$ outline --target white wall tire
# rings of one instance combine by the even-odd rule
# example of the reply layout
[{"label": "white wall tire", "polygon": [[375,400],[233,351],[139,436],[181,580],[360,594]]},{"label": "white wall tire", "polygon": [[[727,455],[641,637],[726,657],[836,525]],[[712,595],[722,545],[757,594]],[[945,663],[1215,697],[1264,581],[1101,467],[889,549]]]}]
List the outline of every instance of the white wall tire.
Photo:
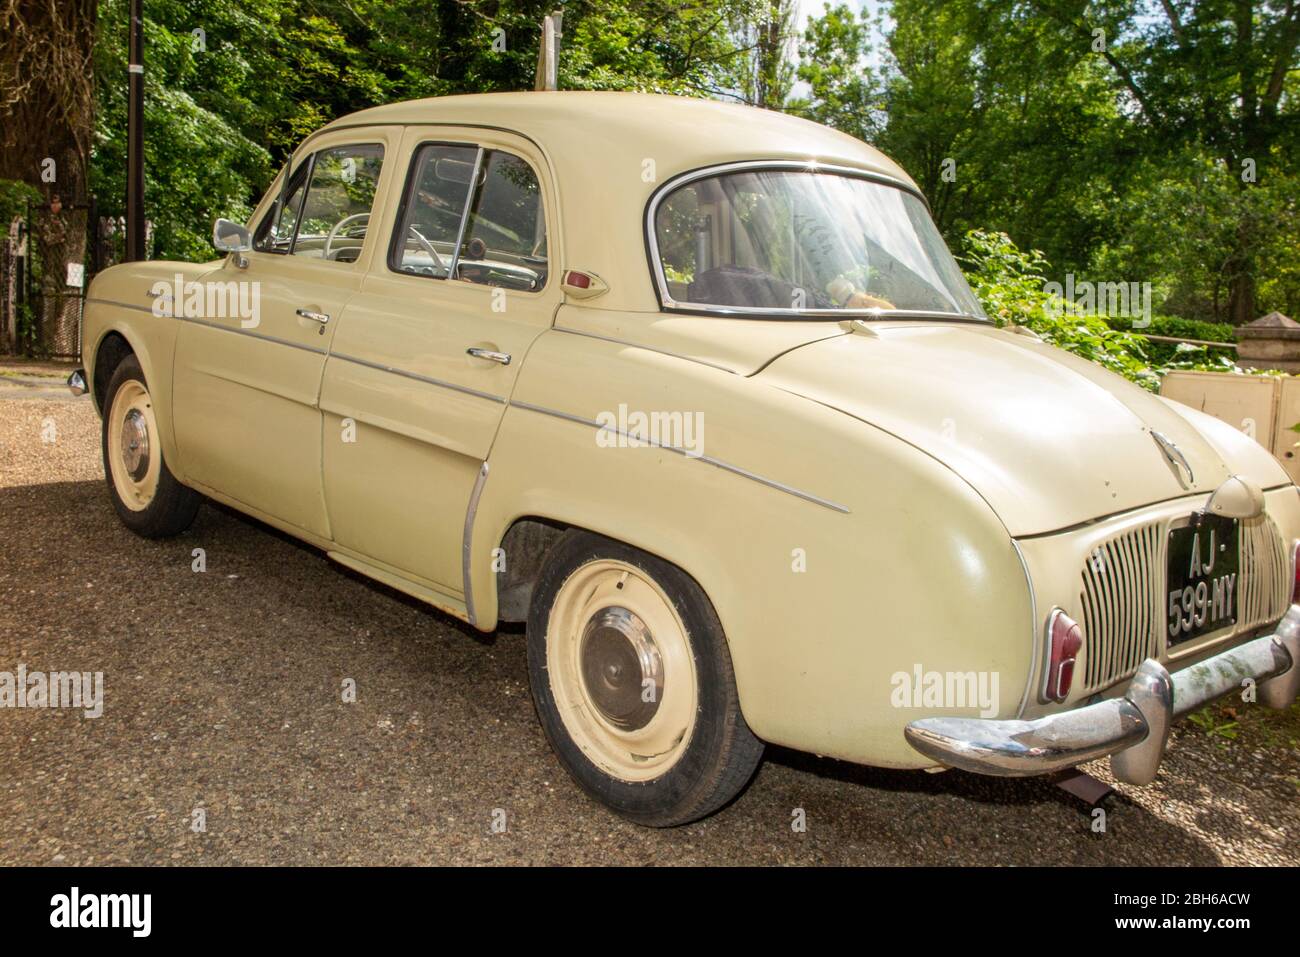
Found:
[{"label": "white wall tire", "polygon": [[749,731],[741,714],[725,637],[711,604],[697,583],[675,566],[617,542],[585,532],[568,532],[549,554],[533,595],[528,622],[529,677],[540,722],[565,768],[588,793],[626,818],[655,827],[683,824],[714,812],[742,790],[760,761],[764,745]]},{"label": "white wall tire", "polygon": [[191,526],[202,497],[177,482],[164,461],[157,418],[146,380],[136,357],[130,354],[113,370],[105,396],[102,427],[102,454],[106,480],[114,507],[123,523],[140,535],[150,538],[164,537],[177,534]]}]

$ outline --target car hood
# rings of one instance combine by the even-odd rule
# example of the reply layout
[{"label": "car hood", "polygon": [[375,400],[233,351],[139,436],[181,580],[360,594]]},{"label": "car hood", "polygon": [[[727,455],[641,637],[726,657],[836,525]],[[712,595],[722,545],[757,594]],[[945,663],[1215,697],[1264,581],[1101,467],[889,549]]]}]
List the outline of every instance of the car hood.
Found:
[{"label": "car hood", "polygon": [[[991,505],[1014,537],[1050,532],[1137,507],[1199,492],[1210,493],[1234,473],[1267,488],[1288,482],[1280,466],[1254,442],[1224,424],[1152,394],[1093,363],[1041,342],[1037,337],[974,323],[912,322],[858,324],[859,331],[809,343],[778,356],[755,376],[762,382],[837,409],[921,449],[959,474]],[[1184,456],[1192,477],[1166,453],[1153,433],[1158,433]]]}]

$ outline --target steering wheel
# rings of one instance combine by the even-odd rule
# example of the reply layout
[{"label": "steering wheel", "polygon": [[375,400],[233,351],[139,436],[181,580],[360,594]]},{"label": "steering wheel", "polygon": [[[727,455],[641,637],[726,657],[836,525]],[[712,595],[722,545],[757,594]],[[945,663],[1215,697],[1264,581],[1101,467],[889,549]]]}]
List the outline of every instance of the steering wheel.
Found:
[{"label": "steering wheel", "polygon": [[332,243],[345,225],[364,219],[368,223],[371,214],[368,212],[362,212],[343,217],[332,227],[325,240],[322,253],[323,258],[327,260],[330,258],[331,247]]},{"label": "steering wheel", "polygon": [[408,231],[414,236],[418,243],[432,258],[436,267],[446,271],[447,267],[430,241],[425,238],[413,225],[408,226]]}]

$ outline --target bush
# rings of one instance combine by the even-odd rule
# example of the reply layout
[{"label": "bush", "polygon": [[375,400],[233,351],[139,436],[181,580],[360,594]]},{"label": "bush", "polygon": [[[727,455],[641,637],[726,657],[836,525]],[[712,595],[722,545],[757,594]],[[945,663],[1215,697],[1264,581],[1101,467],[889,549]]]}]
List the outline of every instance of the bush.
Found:
[{"label": "bush", "polygon": [[1031,330],[1050,343],[1103,366],[1152,391],[1159,388],[1159,376],[1152,368],[1145,351],[1145,340],[1132,333],[1114,329],[1100,317],[1080,314],[1075,304],[1044,290],[1047,262],[1041,251],[1021,251],[1006,234],[973,229],[966,234],[964,255],[960,258],[966,267],[966,276],[990,318],[999,326],[1020,326]]},{"label": "bush", "polygon": [[[1184,339],[1231,343],[1235,341],[1234,327],[1225,323],[1217,323],[1171,316],[1154,315],[1148,327],[1137,330],[1139,334]],[[1235,358],[1235,351],[1193,346],[1189,348],[1177,343],[1147,340],[1145,351],[1152,365],[1159,367],[1182,361],[1194,354],[1207,354],[1210,358]],[[1133,320],[1127,317],[1111,317],[1107,320],[1110,327],[1123,331],[1131,331]]]},{"label": "bush", "polygon": [[1233,326],[1167,316],[1153,316],[1151,326],[1134,333],[1131,318],[1105,318],[1080,313],[1077,305],[1044,290],[1047,262],[1040,250],[1023,251],[1005,234],[974,229],[966,234],[964,255],[958,258],[965,266],[966,277],[992,320],[1000,326],[1024,326],[1054,345],[1102,365],[1149,390],[1158,392],[1161,375],[1168,371],[1181,370],[1280,374],[1269,370],[1243,369],[1235,364],[1236,352],[1185,343],[1150,342],[1142,333],[1219,342],[1233,342]]}]

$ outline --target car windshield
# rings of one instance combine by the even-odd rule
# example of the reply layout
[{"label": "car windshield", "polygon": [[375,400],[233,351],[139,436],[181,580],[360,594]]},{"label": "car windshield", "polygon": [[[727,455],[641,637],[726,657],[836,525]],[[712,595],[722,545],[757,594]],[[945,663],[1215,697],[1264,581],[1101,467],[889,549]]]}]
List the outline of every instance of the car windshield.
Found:
[{"label": "car windshield", "polygon": [[830,312],[939,314],[982,319],[985,315],[939,234],[922,200],[905,189],[862,177],[811,168],[742,170],[693,179],[667,194],[655,210],[654,225],[662,288],[669,305],[711,311],[749,311],[795,315]]}]

